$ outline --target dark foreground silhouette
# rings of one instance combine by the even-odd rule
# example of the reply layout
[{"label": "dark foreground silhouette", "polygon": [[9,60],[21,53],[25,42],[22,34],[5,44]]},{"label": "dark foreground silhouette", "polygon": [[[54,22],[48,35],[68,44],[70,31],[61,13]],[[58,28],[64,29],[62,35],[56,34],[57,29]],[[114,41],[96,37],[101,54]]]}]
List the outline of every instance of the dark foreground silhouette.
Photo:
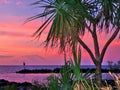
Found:
[{"label": "dark foreground silhouette", "polygon": [[[9,82],[9,81],[2,79],[0,80],[0,90],[6,90],[6,88],[9,88],[9,90],[12,90],[12,89],[10,89],[10,88],[15,87],[17,88],[17,90],[26,90],[27,87],[32,87],[33,85],[31,83],[28,82],[18,83],[18,82]],[[8,89],[7,90],[8,90]],[[16,89],[15,90],[16,90]]]},{"label": "dark foreground silhouette", "polygon": [[[60,72],[60,68],[57,68],[53,70],[49,69],[35,69],[33,70],[25,69],[15,72],[18,73],[22,73],[26,74],[33,73],[59,73]],[[111,72],[114,73],[120,73],[120,69],[111,69],[113,70],[107,69],[102,69],[102,73],[107,73]],[[85,69],[81,69],[81,72],[84,73],[89,72],[90,73],[94,73],[95,71],[95,69],[92,69],[89,68]],[[71,72],[72,72],[72,71],[71,70]]]},{"label": "dark foreground silhouette", "polygon": [[[17,83],[17,82],[9,82],[10,81],[4,80],[2,79],[0,80],[0,90],[6,90],[6,87],[10,88],[13,87],[13,86],[17,88],[17,90],[29,90],[30,89],[30,90],[49,90],[47,89],[48,87],[45,84],[34,84],[35,83],[23,82],[23,83]],[[116,85],[114,80],[104,80],[104,81],[102,81],[102,83],[104,86],[106,86],[106,82],[108,85],[111,85],[113,89],[113,90],[117,90]],[[13,90],[13,89],[9,89],[9,90]],[[8,86],[9,86],[9,87]],[[7,90],[8,90],[8,89]],[[16,89],[15,89],[16,90]]]}]

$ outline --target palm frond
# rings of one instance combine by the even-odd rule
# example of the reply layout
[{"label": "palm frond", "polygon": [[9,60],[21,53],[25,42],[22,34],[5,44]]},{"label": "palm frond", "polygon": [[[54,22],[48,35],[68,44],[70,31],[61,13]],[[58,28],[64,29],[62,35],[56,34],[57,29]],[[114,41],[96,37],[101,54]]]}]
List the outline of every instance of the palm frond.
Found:
[{"label": "palm frond", "polygon": [[[120,1],[118,0],[68,0],[40,0],[36,2],[31,5],[38,5],[39,7],[40,8],[44,10],[39,14],[35,16],[28,18],[27,21],[29,21],[40,18],[46,17],[44,22],[34,34],[37,38],[39,38],[46,28],[47,26],[51,24],[51,28],[49,29],[48,34],[45,40],[45,46],[54,46],[59,45],[59,46],[61,50],[65,49],[66,45],[68,45],[72,46],[72,41],[77,42],[76,36],[84,35],[85,33],[86,27],[88,30],[88,26],[91,30],[90,29],[91,34],[93,32],[92,30],[93,24],[96,24],[98,28],[100,28],[99,30],[108,32],[111,30],[109,29],[114,29],[114,28],[119,26],[120,22]],[[103,28],[105,27],[106,29]]]}]

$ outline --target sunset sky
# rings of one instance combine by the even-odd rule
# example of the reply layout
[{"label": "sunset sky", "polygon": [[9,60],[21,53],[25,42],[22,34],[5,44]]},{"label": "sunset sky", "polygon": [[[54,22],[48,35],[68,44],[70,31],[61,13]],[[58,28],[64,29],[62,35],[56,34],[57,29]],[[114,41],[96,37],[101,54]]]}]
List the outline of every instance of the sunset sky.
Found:
[{"label": "sunset sky", "polygon": [[[31,16],[38,14],[41,10],[39,8],[29,5],[33,2],[38,0],[0,0],[0,65],[22,65],[23,62],[26,62],[26,64],[33,65],[53,65],[58,64],[56,65],[63,64],[64,62],[64,60],[63,55],[58,53],[58,49],[56,48],[52,49],[48,48],[47,50],[41,46],[41,42],[45,39],[46,33],[44,33],[39,41],[33,39],[35,38],[31,36],[34,33],[44,20],[37,20],[29,22],[25,24],[23,24],[26,19]],[[107,64],[107,60],[112,60],[115,62],[118,60],[120,60],[120,41],[117,36],[115,41],[111,44],[106,53],[105,56],[103,63],[103,64]],[[82,51],[82,64],[89,65],[89,64],[93,64],[87,53],[83,48]],[[100,45],[102,48],[107,39],[108,39],[112,32],[110,34],[100,33],[99,35],[100,41]],[[93,46],[91,46],[92,41],[90,35],[88,34],[83,37],[83,38],[85,41],[91,48],[91,50]]]}]

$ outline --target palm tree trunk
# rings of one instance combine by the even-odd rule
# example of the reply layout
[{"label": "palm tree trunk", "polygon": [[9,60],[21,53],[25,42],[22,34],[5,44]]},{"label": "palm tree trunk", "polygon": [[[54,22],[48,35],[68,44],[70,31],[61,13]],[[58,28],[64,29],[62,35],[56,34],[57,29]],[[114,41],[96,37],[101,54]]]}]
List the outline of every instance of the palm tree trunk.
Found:
[{"label": "palm tree trunk", "polygon": [[98,62],[94,65],[96,66],[96,70],[95,75],[98,87],[101,88],[102,82],[102,77],[101,66],[101,62]]}]

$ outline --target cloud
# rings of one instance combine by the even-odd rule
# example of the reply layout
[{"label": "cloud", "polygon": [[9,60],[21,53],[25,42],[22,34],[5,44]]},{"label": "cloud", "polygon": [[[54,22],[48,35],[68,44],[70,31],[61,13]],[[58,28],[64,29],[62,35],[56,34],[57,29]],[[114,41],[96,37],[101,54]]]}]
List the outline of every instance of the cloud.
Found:
[{"label": "cloud", "polygon": [[45,60],[45,58],[41,56],[37,55],[26,55],[23,57],[25,57],[31,60]]},{"label": "cloud", "polygon": [[0,3],[5,4],[10,4],[11,2],[11,0],[0,0]]},{"label": "cloud", "polygon": [[18,32],[20,33],[16,32],[12,32],[4,31],[0,31],[0,36],[5,36],[3,35],[7,36],[5,35],[9,36],[22,37],[29,36],[29,35],[22,33]]},{"label": "cloud", "polygon": [[18,6],[23,5],[23,2],[19,1],[17,1],[16,4]]},{"label": "cloud", "polygon": [[[1,23],[5,22],[4,23],[6,22],[7,23],[11,22],[9,23],[17,23],[22,24],[24,22],[25,18],[24,16],[20,16],[12,15],[11,13],[7,14],[1,13],[0,16],[1,17],[3,18],[0,18],[1,21],[0,22]],[[1,9],[0,8],[0,10],[1,10]]]},{"label": "cloud", "polygon": [[0,59],[7,58],[12,58],[14,56],[6,56],[0,55]]},{"label": "cloud", "polygon": [[24,62],[28,65],[40,65],[42,61],[43,63],[45,60],[42,56],[38,55],[30,55],[16,56],[10,56],[4,55],[0,55],[0,65],[20,65]]},{"label": "cloud", "polygon": [[2,49],[4,48],[0,48],[0,52],[7,52],[9,51]]},{"label": "cloud", "polygon": [[[0,0],[0,3],[3,4],[11,4],[12,2],[12,0]],[[19,1],[17,1],[13,3],[18,6],[23,5],[23,2]]]},{"label": "cloud", "polygon": [[28,55],[18,56],[14,56],[4,55],[0,55],[0,58],[7,58],[5,59],[12,58],[18,60],[18,59],[23,60],[34,60],[32,61],[36,60],[38,61],[41,60],[45,60],[45,58],[39,55]]}]

